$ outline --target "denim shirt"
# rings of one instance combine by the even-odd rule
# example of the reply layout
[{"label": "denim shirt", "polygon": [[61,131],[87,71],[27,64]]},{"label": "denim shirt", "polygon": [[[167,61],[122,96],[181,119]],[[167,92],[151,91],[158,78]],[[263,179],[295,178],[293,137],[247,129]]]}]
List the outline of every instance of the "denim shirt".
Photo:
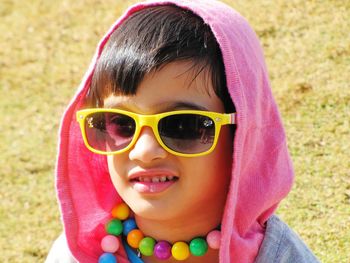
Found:
[{"label": "denim shirt", "polygon": [[[300,238],[292,229],[275,215],[272,215],[267,222],[265,236],[256,259],[254,263],[315,263],[319,261],[313,254],[303,241]],[[50,251],[45,263],[75,263],[77,262],[71,255],[64,235],[61,235],[55,242]],[[124,246],[131,263],[144,263],[129,246],[124,241]]]},{"label": "denim shirt", "polygon": [[257,257],[254,263],[311,263],[318,262],[320,261],[316,258],[308,247],[292,229],[275,215],[274,215],[269,218],[266,227],[265,236],[261,246]]}]

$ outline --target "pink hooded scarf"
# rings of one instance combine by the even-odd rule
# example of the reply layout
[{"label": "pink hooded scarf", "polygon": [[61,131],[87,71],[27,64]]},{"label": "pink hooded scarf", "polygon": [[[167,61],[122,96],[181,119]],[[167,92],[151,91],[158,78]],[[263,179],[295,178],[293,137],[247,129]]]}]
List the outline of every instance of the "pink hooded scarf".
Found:
[{"label": "pink hooded scarf", "polygon": [[[100,42],[89,68],[76,94],[63,116],[60,131],[56,178],[57,193],[68,245],[74,257],[80,262],[89,263],[98,261],[98,257],[103,253],[100,247],[100,241],[105,234],[104,225],[110,218],[110,211],[121,199],[110,180],[106,157],[92,153],[85,147],[74,114],[81,106],[90,84],[96,62],[111,34],[127,17],[143,8],[157,5],[172,4],[191,11],[201,17],[210,27],[222,51],[226,74],[227,86],[237,112],[237,128],[234,140],[232,176],[222,221],[222,237],[219,255],[220,262],[230,262],[245,263],[254,262],[264,237],[264,224],[274,212],[279,202],[289,193],[293,179],[293,170],[287,147],[285,134],[277,107],[273,98],[262,50],[256,35],[243,17],[226,4],[213,0],[171,0],[167,1],[150,1],[134,5],[114,24]],[[129,262],[124,249],[119,249],[118,254],[118,262]]]}]

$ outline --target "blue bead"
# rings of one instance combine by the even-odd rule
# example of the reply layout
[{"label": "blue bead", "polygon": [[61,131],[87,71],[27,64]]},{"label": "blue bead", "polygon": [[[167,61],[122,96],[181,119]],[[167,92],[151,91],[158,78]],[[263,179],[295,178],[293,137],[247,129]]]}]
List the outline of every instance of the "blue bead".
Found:
[{"label": "blue bead", "polygon": [[126,237],[130,231],[137,228],[137,226],[134,218],[130,218],[126,220],[123,223],[123,233]]},{"label": "blue bead", "polygon": [[109,253],[103,253],[99,258],[98,263],[117,263],[117,259],[116,258],[113,254]]}]

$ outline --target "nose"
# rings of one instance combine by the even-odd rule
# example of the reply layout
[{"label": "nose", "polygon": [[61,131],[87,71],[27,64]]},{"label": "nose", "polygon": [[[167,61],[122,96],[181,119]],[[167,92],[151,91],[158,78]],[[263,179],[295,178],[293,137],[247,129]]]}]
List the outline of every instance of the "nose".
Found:
[{"label": "nose", "polygon": [[136,160],[140,161],[144,163],[149,163],[155,160],[160,159],[164,159],[168,154],[168,153],[158,142],[151,128],[149,127],[143,127],[135,144],[131,150],[130,149],[129,156],[130,160]]}]

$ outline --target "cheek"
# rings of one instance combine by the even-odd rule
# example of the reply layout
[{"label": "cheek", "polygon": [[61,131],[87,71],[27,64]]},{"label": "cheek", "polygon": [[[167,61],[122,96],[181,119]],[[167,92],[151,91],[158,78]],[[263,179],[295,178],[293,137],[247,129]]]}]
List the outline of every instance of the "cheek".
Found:
[{"label": "cheek", "polygon": [[119,155],[117,156],[109,155],[107,156],[108,168],[110,176],[115,188],[116,188],[118,192],[122,189],[119,188],[122,188],[126,181],[125,180],[126,178],[124,170],[123,165],[117,165],[117,163],[124,163],[121,156]]},{"label": "cheek", "polygon": [[223,186],[227,188],[231,179],[232,165],[233,143],[232,136],[230,130],[225,126],[221,131],[218,143],[212,155],[209,156],[210,159],[206,161],[209,164],[211,164],[211,169],[216,176],[215,180],[217,180],[221,185],[225,185]]},{"label": "cheek", "polygon": [[[200,157],[190,158],[186,159],[186,164],[187,169],[192,171],[195,175],[201,177],[200,173],[204,174],[208,177],[211,177],[212,174],[216,175],[221,174],[229,175],[230,178],[231,173],[232,163],[233,145],[233,141],[232,134],[228,127],[223,127],[220,132],[219,138],[216,146],[214,150],[211,154]],[[228,176],[222,176],[226,178]],[[195,172],[198,171],[198,173]]]},{"label": "cheek", "polygon": [[186,163],[188,174],[191,178],[192,188],[194,183],[200,189],[201,189],[210,195],[222,194],[225,196],[231,179],[232,161],[232,143],[231,136],[228,135],[230,134],[225,132],[221,135],[220,133],[220,139],[215,149],[211,154],[198,158],[188,159]]}]

